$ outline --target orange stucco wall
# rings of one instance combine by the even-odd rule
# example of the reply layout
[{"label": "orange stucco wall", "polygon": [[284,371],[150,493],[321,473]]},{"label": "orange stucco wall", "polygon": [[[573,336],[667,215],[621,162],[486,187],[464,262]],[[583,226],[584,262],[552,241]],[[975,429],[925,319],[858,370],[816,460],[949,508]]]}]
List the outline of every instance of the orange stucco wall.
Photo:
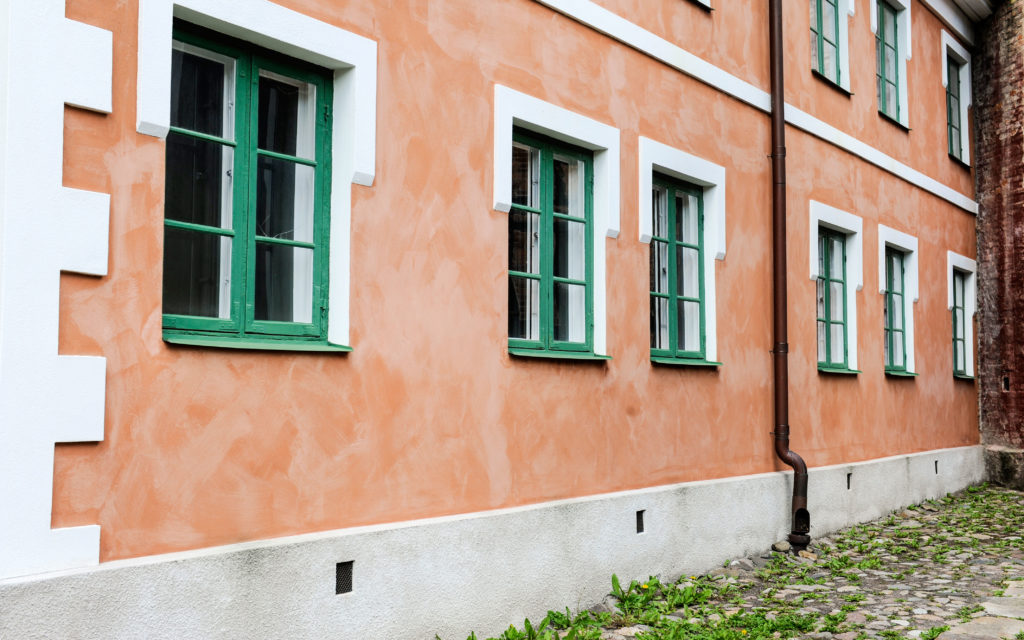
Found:
[{"label": "orange stucco wall", "polygon": [[[135,133],[136,2],[68,0],[68,16],[114,31],[114,109],[109,117],[66,109],[64,184],[112,193],[109,277],[61,276],[60,352],[107,357],[106,434],[104,442],[56,447],[53,526],[100,523],[102,561],[333,528],[489,509],[631,488],[781,469],[772,454],[769,116],[529,0],[414,0],[410,2],[283,0],[279,3],[378,41],[377,172],[374,187],[352,186],[352,353],[345,356],[172,347],[161,339],[161,276],[163,229],[163,141]],[[946,249],[974,256],[974,216],[792,127],[788,130],[790,319],[793,446],[814,466],[978,443],[975,388],[951,378],[951,326],[946,304]],[[494,83],[503,84],[621,129],[621,235],[607,243],[609,363],[599,365],[512,359],[507,355],[507,219],[491,209]],[[648,352],[648,247],[637,238],[637,140],[642,134],[726,167],[728,257],[717,263],[719,369],[653,368]],[[810,75],[803,3],[787,5],[787,100],[970,196],[971,173],[947,158],[937,19],[915,2],[909,134],[878,117],[874,101],[874,46],[865,7],[850,21],[854,96],[847,97]],[[813,283],[808,277],[808,200],[813,198],[864,218],[864,290],[858,293],[860,376],[826,376],[816,372]],[[720,6],[712,15],[679,0],[657,0],[658,10],[641,17],[637,0],[601,0],[607,7],[672,40],[757,86],[767,86],[767,27],[760,3]],[[877,223],[919,236],[921,301],[915,305],[918,379],[893,381],[882,374],[882,297],[877,291]],[[708,22],[702,29],[675,15],[678,10]]]}]

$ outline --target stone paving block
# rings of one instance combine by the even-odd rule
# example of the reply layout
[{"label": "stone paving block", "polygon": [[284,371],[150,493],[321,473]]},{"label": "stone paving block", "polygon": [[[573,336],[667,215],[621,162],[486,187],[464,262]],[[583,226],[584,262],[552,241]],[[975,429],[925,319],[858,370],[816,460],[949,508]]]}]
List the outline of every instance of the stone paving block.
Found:
[{"label": "stone paving block", "polygon": [[997,616],[1002,616],[1014,618],[1024,618],[1024,598],[1007,597],[997,598],[981,603],[987,613]]},{"label": "stone paving block", "polygon": [[994,640],[1002,638],[1012,638],[1018,633],[1024,630],[1024,621],[1009,618],[991,617],[981,617],[964,624],[955,627],[941,634],[938,640]]},{"label": "stone paving block", "polygon": [[1024,597],[1024,581],[1010,581],[1004,591],[1006,596],[1013,596]]}]

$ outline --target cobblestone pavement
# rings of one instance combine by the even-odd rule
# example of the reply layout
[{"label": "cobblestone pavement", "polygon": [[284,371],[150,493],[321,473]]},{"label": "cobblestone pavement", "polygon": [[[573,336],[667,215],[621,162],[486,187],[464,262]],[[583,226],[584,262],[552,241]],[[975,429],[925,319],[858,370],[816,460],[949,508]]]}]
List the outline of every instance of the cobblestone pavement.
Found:
[{"label": "cobblestone pavement", "polygon": [[752,638],[800,638],[845,640],[911,638],[954,640],[996,639],[1024,640],[1024,493],[984,486],[907,508],[876,521],[856,526],[813,541],[809,550],[794,556],[785,543],[776,543],[775,549],[752,557],[736,559],[704,576],[684,576],[676,580],[614,581],[613,594],[587,612],[551,612],[541,624],[508,629],[499,640],[557,639],[584,640],[745,640]]}]

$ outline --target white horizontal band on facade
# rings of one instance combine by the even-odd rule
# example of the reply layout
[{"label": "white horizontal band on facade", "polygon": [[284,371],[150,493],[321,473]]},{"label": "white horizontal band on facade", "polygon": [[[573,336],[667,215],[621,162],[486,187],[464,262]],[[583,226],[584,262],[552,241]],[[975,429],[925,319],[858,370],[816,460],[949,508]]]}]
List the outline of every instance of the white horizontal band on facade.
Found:
[{"label": "white horizontal band on facade", "polygon": [[[770,94],[600,6],[591,0],[534,0],[669,66],[764,112],[770,112]],[[978,205],[976,201],[842,131],[787,103],[784,108],[787,123],[852,154],[972,214],[978,214]]]},{"label": "white horizontal band on facade", "polygon": [[[612,572],[625,580],[656,575],[672,580],[681,575],[706,572],[729,558],[761,552],[789,531],[792,472],[778,472],[675,484],[477,513],[317,533],[102,564],[95,568],[0,582],[0,637],[97,639],[264,638],[363,640],[370,638],[464,638],[473,630],[482,638],[498,634],[511,623],[540,619],[548,609],[583,608],[600,601],[609,589]],[[982,446],[938,450],[810,469],[812,535],[819,537],[846,526],[876,518],[901,507],[947,494],[984,479]],[[336,595],[335,565],[352,561],[352,592]],[[644,510],[644,532],[636,533],[636,511]]]}]

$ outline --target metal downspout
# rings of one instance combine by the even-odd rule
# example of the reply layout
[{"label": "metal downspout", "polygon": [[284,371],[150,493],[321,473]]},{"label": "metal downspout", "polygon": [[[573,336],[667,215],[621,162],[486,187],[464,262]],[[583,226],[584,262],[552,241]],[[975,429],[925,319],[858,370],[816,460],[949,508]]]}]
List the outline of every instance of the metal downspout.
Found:
[{"label": "metal downspout", "polygon": [[788,410],[789,383],[788,378],[787,270],[786,213],[786,184],[783,58],[784,46],[782,28],[782,0],[769,0],[770,26],[771,123],[773,197],[773,302],[774,436],[775,454],[794,470],[792,506],[792,529],[788,539],[795,550],[805,549],[810,541],[809,514],[807,510],[807,488],[808,478],[806,464],[798,454],[790,450],[789,438],[790,432]]}]

